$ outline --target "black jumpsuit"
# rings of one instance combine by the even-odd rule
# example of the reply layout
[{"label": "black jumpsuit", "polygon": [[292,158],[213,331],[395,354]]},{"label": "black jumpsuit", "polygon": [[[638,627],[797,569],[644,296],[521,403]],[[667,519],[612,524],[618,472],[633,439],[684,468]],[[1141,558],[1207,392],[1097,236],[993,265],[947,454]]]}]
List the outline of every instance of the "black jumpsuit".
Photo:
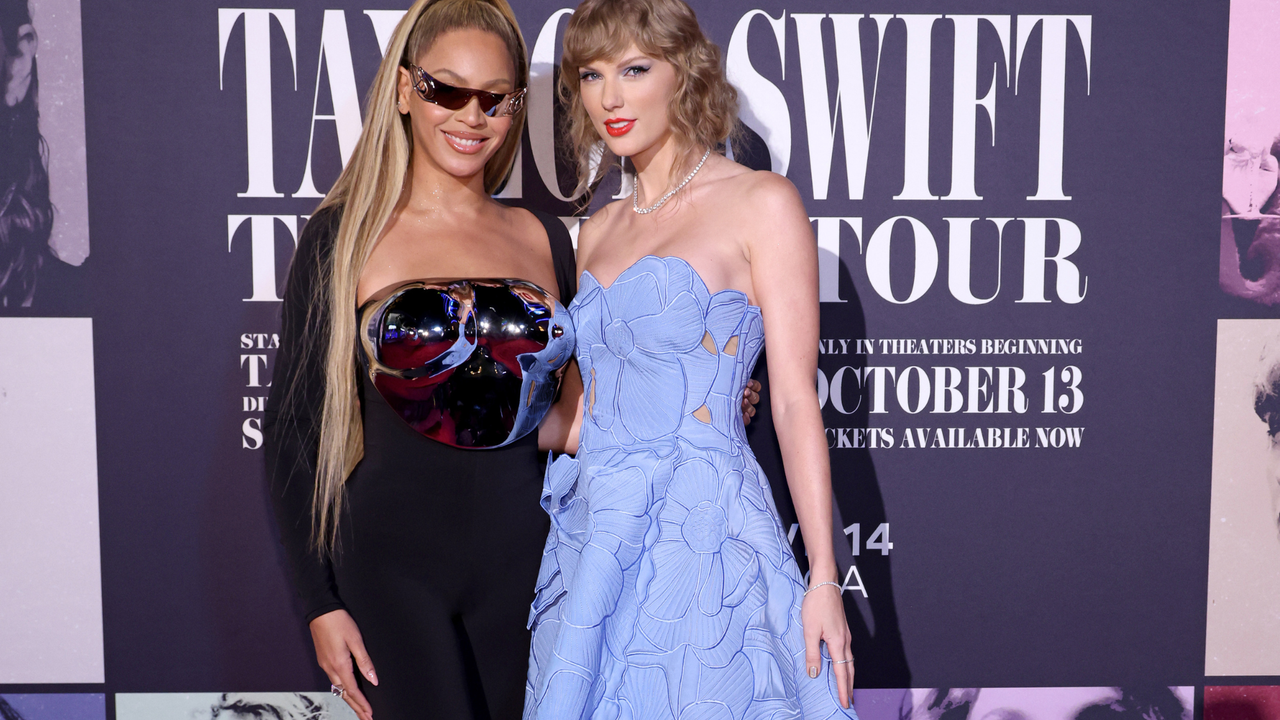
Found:
[{"label": "black jumpsuit", "polygon": [[[549,520],[539,506],[543,467],[535,432],[502,449],[462,450],[424,438],[400,420],[362,371],[360,388],[365,455],[347,481],[337,549],[331,561],[310,549],[311,509],[323,397],[322,353],[309,353],[305,362],[295,361],[313,301],[310,340],[328,337],[324,299],[312,300],[320,274],[331,256],[341,212],[320,210],[304,227],[284,297],[282,336],[265,417],[267,469],[279,531],[308,620],[343,607],[354,617],[378,673],[379,686],[361,680],[360,686],[379,720],[423,718],[519,718],[522,712],[530,639],[526,624]],[[574,255],[567,230],[556,217],[537,213],[549,237],[561,303],[567,306],[576,288]],[[281,405],[288,388],[301,389],[286,413]]]}]

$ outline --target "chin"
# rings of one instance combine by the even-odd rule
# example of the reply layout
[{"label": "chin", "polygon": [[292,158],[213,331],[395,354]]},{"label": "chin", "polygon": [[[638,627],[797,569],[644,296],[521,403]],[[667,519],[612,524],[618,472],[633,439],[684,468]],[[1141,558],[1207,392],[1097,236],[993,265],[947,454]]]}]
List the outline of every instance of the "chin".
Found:
[{"label": "chin", "polygon": [[441,149],[439,153],[435,155],[437,164],[450,175],[459,178],[466,178],[483,173],[486,165],[493,153],[489,152],[472,156],[464,156],[455,152],[450,148],[446,147]]},{"label": "chin", "polygon": [[653,140],[648,138],[634,137],[635,129],[625,135],[617,138],[604,134],[600,136],[611,153],[619,157],[630,157],[642,152],[653,144]]}]

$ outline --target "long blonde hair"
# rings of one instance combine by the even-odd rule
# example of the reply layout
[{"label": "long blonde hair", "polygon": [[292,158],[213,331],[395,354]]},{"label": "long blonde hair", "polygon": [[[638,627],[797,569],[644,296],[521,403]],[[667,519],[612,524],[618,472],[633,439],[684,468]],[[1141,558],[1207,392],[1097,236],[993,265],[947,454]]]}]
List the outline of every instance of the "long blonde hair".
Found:
[{"label": "long blonde hair", "polygon": [[[317,209],[333,208],[342,212],[332,255],[315,288],[310,313],[328,309],[328,332],[323,341],[325,387],[312,509],[312,538],[316,549],[331,552],[336,542],[338,520],[343,504],[343,484],[363,456],[363,427],[357,393],[356,322],[357,287],[364,265],[405,190],[413,144],[410,120],[396,111],[400,67],[418,60],[439,36],[454,29],[478,29],[494,33],[505,42],[516,70],[516,87],[528,86],[528,56],[514,13],[506,0],[417,0],[397,25],[366,100],[365,123],[359,141],[344,170]],[[484,167],[485,191],[493,194],[508,180],[521,140],[525,115],[522,108],[514,117],[503,144]],[[311,353],[319,349],[321,338],[307,338]],[[307,328],[318,326],[308,317]]]},{"label": "long blonde hair", "polygon": [[737,121],[738,93],[727,80],[719,48],[705,36],[691,7],[682,0],[584,0],[576,9],[565,30],[558,93],[567,110],[566,148],[577,163],[578,183],[575,193],[582,193],[584,207],[590,199],[592,181],[604,177],[604,168],[617,161],[601,140],[581,100],[579,68],[597,60],[618,58],[632,42],[646,55],[672,64],[678,82],[667,114],[677,143],[676,160],[671,167],[672,181],[684,174],[707,148],[715,148],[739,132]]}]

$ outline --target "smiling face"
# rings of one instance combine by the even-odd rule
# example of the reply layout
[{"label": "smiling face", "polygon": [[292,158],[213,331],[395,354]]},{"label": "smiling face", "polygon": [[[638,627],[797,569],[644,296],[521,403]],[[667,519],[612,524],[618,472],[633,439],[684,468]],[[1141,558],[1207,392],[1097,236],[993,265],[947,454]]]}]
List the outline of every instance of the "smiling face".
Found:
[{"label": "smiling face", "polygon": [[595,60],[579,68],[580,93],[584,107],[593,125],[612,153],[621,157],[633,157],[654,153],[668,142],[672,133],[669,110],[678,81],[675,69],[671,63],[647,56],[633,44],[616,58]]},{"label": "smiling face", "polygon": [[[401,113],[410,117],[415,162],[423,162],[457,179],[482,178],[486,163],[500,148],[513,122],[511,117],[487,117],[474,97],[458,111],[425,100],[413,89],[411,71],[401,67],[398,94],[398,107]],[[415,63],[436,80],[449,85],[498,93],[508,93],[515,90],[515,68],[506,45],[500,37],[487,31],[475,29],[458,29],[441,34]]]}]

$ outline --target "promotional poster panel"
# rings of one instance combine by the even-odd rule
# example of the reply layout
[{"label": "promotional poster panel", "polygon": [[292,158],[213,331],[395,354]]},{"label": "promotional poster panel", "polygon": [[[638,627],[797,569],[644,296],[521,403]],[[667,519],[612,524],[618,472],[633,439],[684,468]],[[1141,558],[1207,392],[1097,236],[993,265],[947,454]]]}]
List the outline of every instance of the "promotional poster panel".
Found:
[{"label": "promotional poster panel", "polygon": [[1273,72],[1277,58],[1274,39],[1280,30],[1280,3],[1275,0],[1231,0],[1223,176],[1222,231],[1220,270],[1220,283],[1224,293],[1270,307],[1280,306],[1280,200],[1276,192],[1280,168],[1280,82]]},{"label": "promotional poster panel", "polygon": [[122,693],[115,696],[115,720],[214,720],[218,718],[234,718],[238,720],[353,720],[356,716],[344,702],[327,693],[300,693],[265,692],[257,693],[140,694]]},{"label": "promotional poster panel", "polygon": [[73,266],[82,266],[90,254],[87,192],[84,103],[80,0],[30,0],[34,24],[39,40],[38,61],[40,78],[41,133],[48,147],[48,164],[50,179],[50,199],[55,210],[55,220],[49,244],[58,260]]},{"label": "promotional poster panel", "polygon": [[100,566],[98,484],[95,420],[94,359],[92,321],[87,318],[0,318],[0,482],[0,611],[0,683],[100,683],[104,681],[102,596]]},{"label": "promotional poster panel", "polygon": [[101,694],[0,694],[0,718],[7,720],[106,720],[105,696]]},{"label": "promotional poster panel", "polygon": [[1276,320],[1220,320],[1219,326],[1214,434],[1206,657],[1205,674],[1245,676],[1280,675],[1280,571],[1280,445],[1276,444],[1280,426],[1280,319]]},{"label": "promotional poster panel", "polygon": [[1266,720],[1280,716],[1280,686],[1207,686],[1204,690],[1203,720]]},{"label": "promotional poster panel", "polygon": [[[788,176],[808,207],[818,245],[822,318],[818,385],[838,502],[842,580],[863,687],[1187,686],[1203,680],[1216,314],[1219,230],[1228,3],[1126,4],[1081,0],[1043,8],[993,0],[975,8],[918,0],[851,8],[808,0],[762,4],[694,2],[740,94],[744,138],[727,149],[738,162]],[[93,223],[93,289],[107,665],[112,688],[157,692],[324,687],[275,536],[263,479],[262,412],[279,337],[279,294],[300,231],[360,135],[363,96],[405,3],[243,8],[200,1],[84,6],[86,105]],[[571,6],[542,0],[516,3],[533,67],[525,149],[503,199],[554,212],[575,226],[570,168],[555,155],[557,49]],[[766,392],[752,438],[801,558],[804,542],[792,520]]]},{"label": "promotional poster panel", "polygon": [[[894,720],[1192,720],[1195,687],[1045,687],[1041,688],[952,688],[918,689],[907,691],[903,708]],[[870,720],[859,705],[859,715],[862,720]]]},{"label": "promotional poster panel", "polygon": [[0,314],[86,315],[89,311],[84,264],[89,254],[89,239],[83,75],[81,53],[81,20],[79,0],[4,0],[4,25],[0,29],[5,39],[4,108],[0,110],[0,181],[6,186],[0,206]]}]

